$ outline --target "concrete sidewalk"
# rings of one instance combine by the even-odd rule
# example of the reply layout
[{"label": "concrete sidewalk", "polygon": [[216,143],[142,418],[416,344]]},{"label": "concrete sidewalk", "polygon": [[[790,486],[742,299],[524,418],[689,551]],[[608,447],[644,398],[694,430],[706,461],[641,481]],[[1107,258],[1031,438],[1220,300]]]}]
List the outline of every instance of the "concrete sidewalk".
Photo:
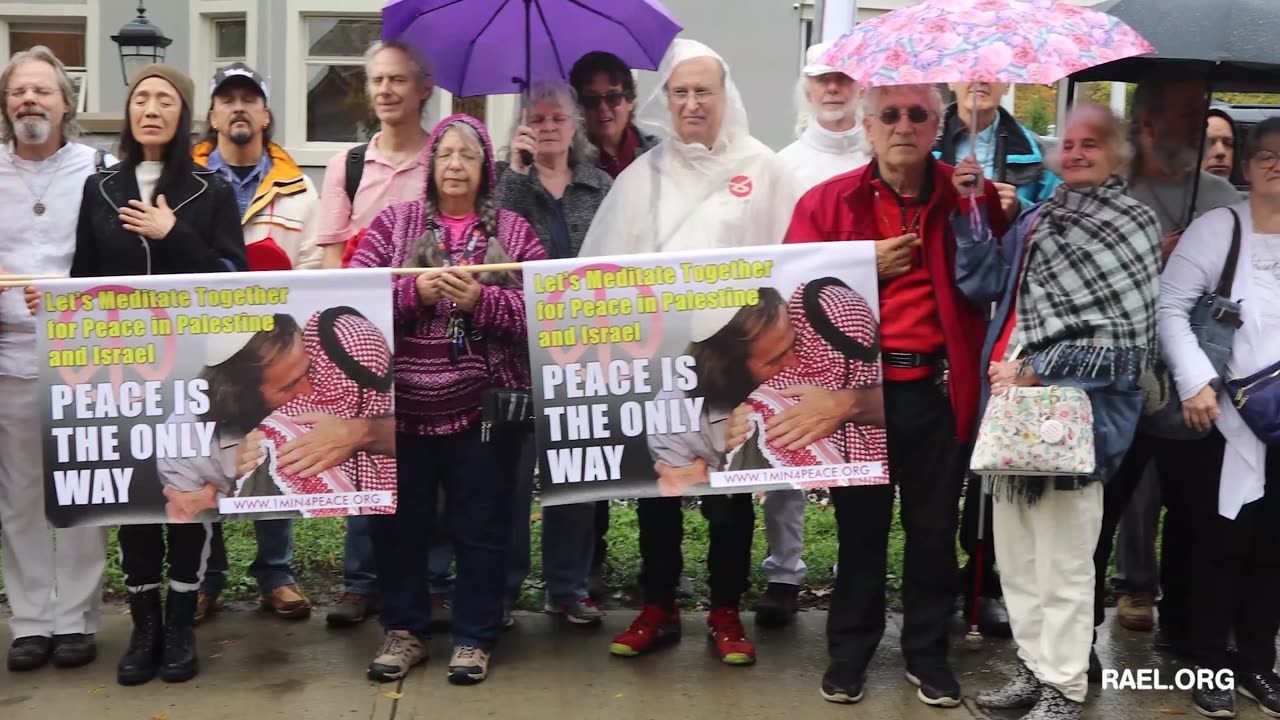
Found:
[{"label": "concrete sidewalk", "polygon": [[[138,688],[119,687],[113,669],[128,640],[129,617],[112,614],[99,638],[100,658],[87,668],[16,674],[0,671],[0,720],[208,720],[261,718],[383,720],[489,718],[520,720],[626,719],[679,720],[699,718],[768,719],[802,716],[806,720],[849,718],[900,720],[985,717],[971,701],[976,692],[1002,683],[1015,664],[1012,641],[988,642],[971,648],[957,635],[953,656],[965,693],[965,705],[949,711],[924,706],[904,679],[898,647],[899,617],[892,620],[868,681],[866,698],[856,706],[831,705],[817,693],[826,662],[823,612],[804,612],[794,626],[770,632],[747,626],[758,647],[760,662],[749,668],[726,667],[715,658],[703,634],[705,613],[689,613],[684,617],[685,640],[643,659],[619,659],[607,655],[607,641],[634,617],[631,611],[614,611],[601,630],[585,630],[544,615],[522,614],[498,651],[489,681],[474,687],[453,687],[444,680],[449,647],[447,634],[431,641],[432,658],[398,684],[380,685],[365,680],[365,668],[381,638],[376,624],[342,632],[328,629],[319,617],[297,624],[250,612],[224,612],[197,629],[203,671],[194,682],[169,686],[157,680]],[[1086,718],[1136,720],[1195,715],[1186,692],[1102,691],[1093,685]],[[1109,624],[1100,631],[1100,654],[1105,668],[1158,668],[1171,679],[1175,666],[1149,650],[1151,636],[1130,633]],[[1266,717],[1242,697],[1240,719]]]}]

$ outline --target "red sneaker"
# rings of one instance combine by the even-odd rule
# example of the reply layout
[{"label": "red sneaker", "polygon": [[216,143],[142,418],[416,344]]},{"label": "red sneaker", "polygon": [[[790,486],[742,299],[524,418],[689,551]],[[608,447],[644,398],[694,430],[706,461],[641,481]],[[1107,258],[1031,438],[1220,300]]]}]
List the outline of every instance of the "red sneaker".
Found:
[{"label": "red sneaker", "polygon": [[717,652],[724,663],[734,665],[749,665],[755,662],[755,647],[747,638],[737,609],[728,607],[720,607],[712,610],[708,618],[709,637],[715,642]]},{"label": "red sneaker", "polygon": [[617,656],[630,657],[638,656],[661,643],[679,640],[681,633],[679,608],[668,611],[661,606],[653,604],[646,604],[637,618],[628,629],[614,638],[610,645],[610,653]]}]

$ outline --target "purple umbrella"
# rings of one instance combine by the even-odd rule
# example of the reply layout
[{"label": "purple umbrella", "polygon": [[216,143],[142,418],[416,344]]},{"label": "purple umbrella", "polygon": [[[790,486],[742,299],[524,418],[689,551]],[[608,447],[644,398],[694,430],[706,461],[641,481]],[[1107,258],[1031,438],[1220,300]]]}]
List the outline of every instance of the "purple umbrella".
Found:
[{"label": "purple umbrella", "polygon": [[610,51],[634,69],[656,69],[669,44],[682,29],[658,0],[398,0],[383,8],[383,38],[404,40],[419,49],[432,62],[436,83],[457,96],[520,93],[527,89],[526,81],[565,80],[573,63],[590,51]]}]

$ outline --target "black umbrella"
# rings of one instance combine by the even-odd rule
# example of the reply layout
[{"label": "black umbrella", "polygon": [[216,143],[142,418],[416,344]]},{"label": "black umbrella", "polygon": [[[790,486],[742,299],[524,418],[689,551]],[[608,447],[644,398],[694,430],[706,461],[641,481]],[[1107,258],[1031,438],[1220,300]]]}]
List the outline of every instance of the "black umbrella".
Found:
[{"label": "black umbrella", "polygon": [[1075,82],[1112,81],[1135,83],[1148,71],[1172,72],[1168,63],[1182,61],[1186,70],[1198,70],[1211,80],[1215,91],[1255,91],[1280,90],[1280,45],[1275,31],[1280,24],[1280,0],[1110,0],[1093,8],[1117,17],[1137,31],[1157,49],[1157,53],[1113,62],[1072,75]]}]

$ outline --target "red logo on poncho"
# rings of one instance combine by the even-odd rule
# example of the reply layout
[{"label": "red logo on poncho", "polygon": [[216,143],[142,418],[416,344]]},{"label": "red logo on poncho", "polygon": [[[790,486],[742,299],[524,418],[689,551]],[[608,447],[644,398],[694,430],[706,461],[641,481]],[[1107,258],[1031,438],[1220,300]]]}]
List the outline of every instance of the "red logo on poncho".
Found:
[{"label": "red logo on poncho", "polygon": [[750,178],[744,175],[740,175],[733,178],[729,181],[729,190],[732,195],[741,198],[749,196],[753,190],[753,184]]}]

